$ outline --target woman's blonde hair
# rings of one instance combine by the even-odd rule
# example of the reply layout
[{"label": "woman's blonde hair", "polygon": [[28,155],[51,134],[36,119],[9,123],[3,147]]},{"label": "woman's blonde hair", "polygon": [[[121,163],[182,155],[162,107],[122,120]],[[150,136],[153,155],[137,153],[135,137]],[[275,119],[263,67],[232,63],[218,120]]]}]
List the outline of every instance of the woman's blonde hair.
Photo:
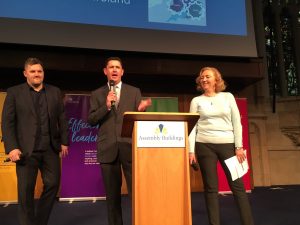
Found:
[{"label": "woman's blonde hair", "polygon": [[202,75],[204,71],[208,70],[212,71],[216,81],[215,92],[217,93],[225,90],[226,89],[226,85],[219,70],[213,67],[203,67],[200,71],[198,77],[196,79],[197,90],[204,92],[202,91],[204,91],[201,86],[201,82],[200,80]]}]

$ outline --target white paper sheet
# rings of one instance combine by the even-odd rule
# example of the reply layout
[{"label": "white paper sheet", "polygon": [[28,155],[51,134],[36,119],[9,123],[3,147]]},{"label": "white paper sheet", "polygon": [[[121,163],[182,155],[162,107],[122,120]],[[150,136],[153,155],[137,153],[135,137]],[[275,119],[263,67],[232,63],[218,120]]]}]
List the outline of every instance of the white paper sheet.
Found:
[{"label": "white paper sheet", "polygon": [[[239,162],[236,156],[234,156],[230,158],[225,160],[225,164],[226,164],[231,174],[232,179],[233,181],[241,177],[245,174],[246,174],[249,168],[248,162],[246,158],[243,163],[239,163]],[[246,155],[246,150],[245,153]]]}]

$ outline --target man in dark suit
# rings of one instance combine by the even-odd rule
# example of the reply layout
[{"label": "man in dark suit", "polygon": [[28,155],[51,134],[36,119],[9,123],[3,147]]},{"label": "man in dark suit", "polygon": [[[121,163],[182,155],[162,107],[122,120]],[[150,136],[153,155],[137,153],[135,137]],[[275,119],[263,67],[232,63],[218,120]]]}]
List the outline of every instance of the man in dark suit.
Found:
[{"label": "man in dark suit", "polygon": [[[60,176],[60,163],[59,152],[64,156],[68,154],[68,125],[64,113],[64,107],[60,90],[56,87],[49,85],[43,83],[44,77],[44,72],[42,62],[36,58],[29,58],[25,61],[24,72],[27,82],[7,89],[7,95],[4,103],[2,115],[2,131],[5,150],[9,157],[8,160],[16,163],[16,169],[18,184],[19,220],[21,225],[46,225],[56,197],[59,186]],[[34,202],[34,191],[38,170],[40,170],[43,183],[43,191],[36,208]]]},{"label": "man in dark suit", "polygon": [[90,101],[90,109],[88,118],[88,122],[92,125],[99,125],[99,130],[97,142],[98,158],[101,167],[106,193],[107,209],[109,225],[123,225],[121,202],[121,191],[122,179],[121,166],[123,168],[129,194],[131,196],[132,184],[132,162],[131,139],[127,138],[121,137],[121,133],[123,118],[123,113],[127,111],[144,111],[151,103],[151,99],[142,100],[141,93],[138,88],[122,83],[121,78],[124,74],[121,59],[117,57],[111,57],[106,60],[106,64],[103,70],[105,75],[107,76],[108,83],[93,92],[92,93]]}]

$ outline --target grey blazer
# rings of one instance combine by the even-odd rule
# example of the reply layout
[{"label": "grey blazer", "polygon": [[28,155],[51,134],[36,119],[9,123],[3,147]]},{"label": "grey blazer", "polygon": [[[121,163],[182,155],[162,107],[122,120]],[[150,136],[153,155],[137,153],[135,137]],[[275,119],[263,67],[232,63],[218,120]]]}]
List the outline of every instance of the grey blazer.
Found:
[{"label": "grey blazer", "polygon": [[122,83],[120,98],[117,110],[108,110],[106,105],[106,101],[107,95],[109,91],[108,85],[105,85],[96,90],[92,92],[90,102],[90,108],[89,112],[88,121],[92,126],[99,125],[99,129],[97,141],[98,159],[99,163],[108,163],[113,161],[116,159],[118,152],[118,143],[125,142],[131,144],[131,138],[127,138],[121,137],[121,132],[123,120],[123,116],[124,112],[131,111],[137,111],[139,104],[142,99],[140,89],[126,84]]}]

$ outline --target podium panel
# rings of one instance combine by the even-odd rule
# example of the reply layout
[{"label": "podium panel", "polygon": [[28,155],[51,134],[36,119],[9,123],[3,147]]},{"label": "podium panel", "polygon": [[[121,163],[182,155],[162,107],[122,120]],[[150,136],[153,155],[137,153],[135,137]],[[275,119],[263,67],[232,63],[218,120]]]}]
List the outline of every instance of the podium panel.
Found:
[{"label": "podium panel", "polygon": [[155,148],[136,148],[134,152],[133,179],[134,180],[133,191],[134,224],[137,225],[187,225],[191,224],[190,188],[188,158],[188,154],[185,148],[165,148],[161,149]]},{"label": "podium panel", "polygon": [[[133,183],[132,187],[133,215],[132,219],[134,225],[192,225],[191,212],[191,200],[189,164],[188,145],[188,134],[200,116],[196,114],[180,113],[164,113],[160,114],[156,113],[132,113],[127,116],[125,112],[122,133],[128,136],[132,132],[133,166]],[[146,123],[139,123],[139,121],[159,121],[163,124],[167,121],[180,121],[184,122],[184,126],[182,126],[185,145],[177,147],[137,147],[138,133],[138,126],[142,126]],[[161,132],[160,137],[167,134]],[[170,129],[166,126],[166,130]]]}]

